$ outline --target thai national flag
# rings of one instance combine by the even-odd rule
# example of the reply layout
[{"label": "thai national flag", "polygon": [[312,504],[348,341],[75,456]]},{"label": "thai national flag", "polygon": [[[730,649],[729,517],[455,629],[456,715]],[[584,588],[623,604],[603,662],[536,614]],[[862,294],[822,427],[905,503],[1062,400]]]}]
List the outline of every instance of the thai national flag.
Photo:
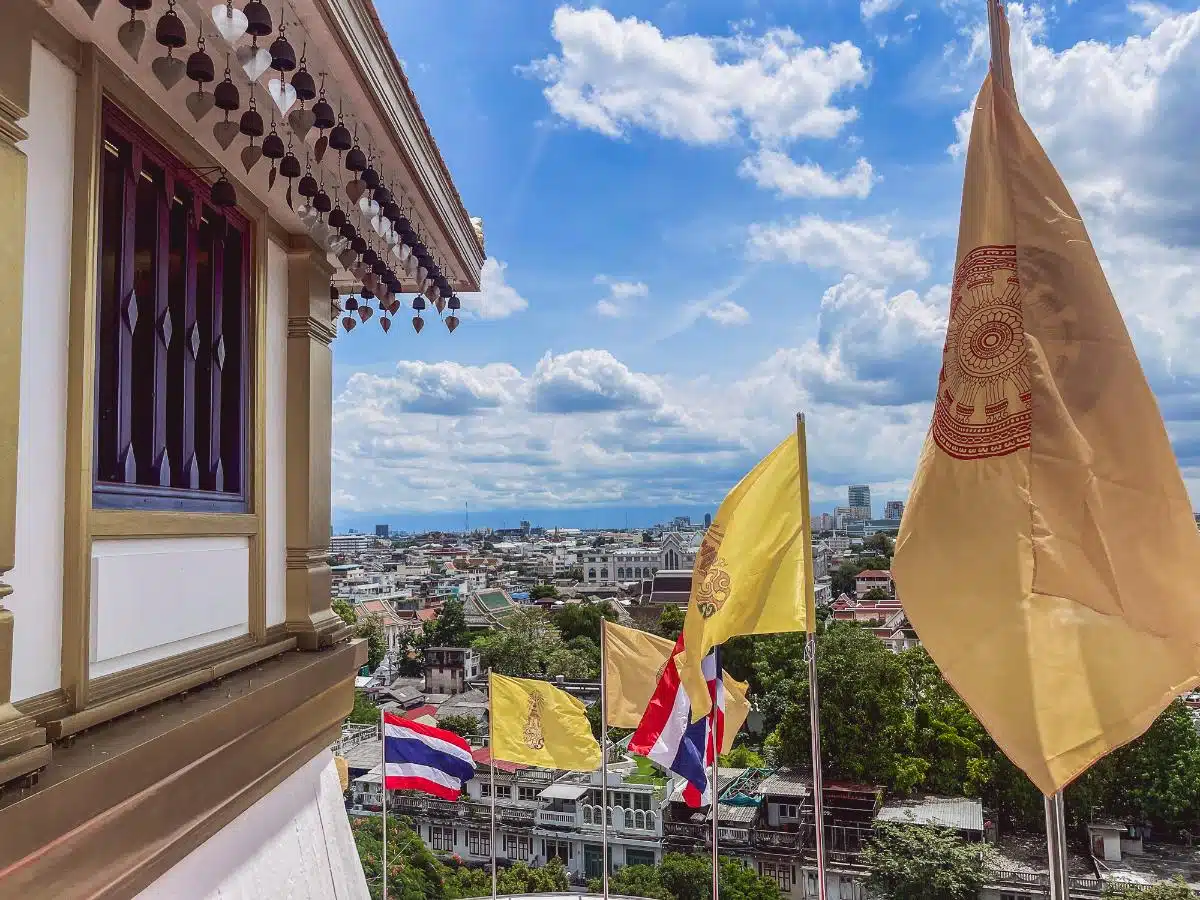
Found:
[{"label": "thai national flag", "polygon": [[[685,778],[687,782],[683,797],[689,808],[710,805],[712,798],[709,774],[713,760],[714,745],[711,739],[711,717],[706,717],[697,722],[691,722],[691,705],[686,691],[681,683],[675,659],[684,645],[681,635],[667,664],[639,725],[629,744],[630,751],[645,756]],[[707,680],[717,720],[716,746],[720,746],[724,728],[725,694],[723,681],[718,674],[715,650],[704,659],[702,669]]]},{"label": "thai national flag", "polygon": [[390,713],[383,713],[385,775],[384,784],[386,790],[408,789],[422,791],[450,801],[456,800],[462,791],[463,783],[474,777],[475,767],[469,746],[463,738],[452,732],[398,717]]}]

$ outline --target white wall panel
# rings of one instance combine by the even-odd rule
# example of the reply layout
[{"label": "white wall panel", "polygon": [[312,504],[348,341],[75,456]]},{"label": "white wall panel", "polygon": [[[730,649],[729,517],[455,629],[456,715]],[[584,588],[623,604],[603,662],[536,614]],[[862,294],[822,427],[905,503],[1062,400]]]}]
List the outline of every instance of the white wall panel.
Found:
[{"label": "white wall panel", "polygon": [[265,487],[266,501],[265,542],[266,570],[265,574],[266,622],[268,626],[283,623],[286,618],[285,582],[286,569],[286,365],[288,306],[287,290],[288,262],[286,251],[270,240],[267,245],[266,378],[266,438]]},{"label": "white wall panel", "polygon": [[22,700],[60,687],[65,471],[66,386],[76,75],[40,44],[32,47],[30,114],[22,123],[30,137],[20,145],[28,160],[21,353],[20,406],[16,503],[15,567],[7,578],[14,590],[5,603],[14,613],[13,700]]},{"label": "white wall panel", "polygon": [[332,753],[324,750],[141,892],[136,900],[250,900],[369,900],[368,890],[347,817]]},{"label": "white wall panel", "polygon": [[244,537],[191,537],[126,540],[99,540],[92,542],[90,675],[93,679],[248,633],[249,541]]}]

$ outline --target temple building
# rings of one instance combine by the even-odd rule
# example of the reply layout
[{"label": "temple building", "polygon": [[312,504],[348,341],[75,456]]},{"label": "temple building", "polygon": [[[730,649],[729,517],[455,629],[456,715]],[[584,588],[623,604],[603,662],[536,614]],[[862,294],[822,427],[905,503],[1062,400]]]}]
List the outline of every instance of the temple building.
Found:
[{"label": "temple building", "polygon": [[477,291],[484,257],[482,226],[469,216],[370,0],[5,0],[0,43],[0,269],[0,737],[0,898],[281,896],[367,897],[342,804],[340,773],[329,750],[353,704],[354,677],[367,654],[331,608],[329,567],[333,345],[378,328],[392,341],[451,340],[464,295]]}]

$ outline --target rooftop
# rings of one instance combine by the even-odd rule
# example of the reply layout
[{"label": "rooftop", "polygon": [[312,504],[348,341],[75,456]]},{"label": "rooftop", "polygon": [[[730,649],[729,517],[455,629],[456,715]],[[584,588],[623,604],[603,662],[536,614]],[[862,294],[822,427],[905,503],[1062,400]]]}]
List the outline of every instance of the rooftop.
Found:
[{"label": "rooftop", "polygon": [[951,828],[962,831],[983,831],[984,824],[982,803],[979,799],[928,797],[919,799],[887,802],[879,812],[876,819],[882,822],[905,823]]}]

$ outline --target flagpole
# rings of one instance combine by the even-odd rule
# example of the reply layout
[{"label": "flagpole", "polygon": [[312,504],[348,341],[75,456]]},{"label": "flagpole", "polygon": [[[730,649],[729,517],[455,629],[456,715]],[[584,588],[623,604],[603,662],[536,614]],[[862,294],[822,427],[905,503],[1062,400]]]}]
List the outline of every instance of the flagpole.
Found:
[{"label": "flagpole", "polygon": [[490,811],[490,841],[492,884],[492,899],[496,900],[498,884],[497,871],[496,838],[496,797],[495,774],[496,759],[494,749],[493,731],[494,727],[494,718],[492,708],[493,691],[491,681],[491,668],[488,672],[488,719],[489,777]]},{"label": "flagpole", "polygon": [[608,793],[607,752],[608,736],[606,690],[606,620],[601,616],[600,678],[601,733],[600,738],[602,754],[601,769],[602,795],[602,894],[603,900],[608,900],[609,892],[609,874]]},{"label": "flagpole", "polygon": [[710,778],[710,808],[712,820],[711,832],[712,852],[712,900],[719,900],[719,851],[718,846],[719,812],[719,784],[718,780],[720,747],[718,733],[719,698],[715,693],[721,689],[722,679],[720,652],[720,645],[716,645],[713,650],[714,656],[714,668],[716,675],[715,688],[710,711],[709,738],[713,753]]},{"label": "flagpole", "polygon": [[797,440],[799,459],[799,492],[804,535],[804,569],[803,576],[807,630],[805,653],[808,669],[815,845],[818,881],[818,900],[827,900],[825,836],[824,831],[824,808],[817,665],[815,593],[813,575],[811,516],[806,441],[806,421],[803,412],[796,416]]},{"label": "flagpole", "polygon": [[382,900],[387,900],[388,891],[387,876],[387,820],[386,753],[386,727],[384,710],[380,708],[381,759],[382,765],[381,774],[383,831],[382,836],[382,871],[383,875]]},{"label": "flagpole", "polygon": [[1069,886],[1067,866],[1065,817],[1063,795],[1061,791],[1044,797],[1047,840],[1050,900],[1069,900]]}]

